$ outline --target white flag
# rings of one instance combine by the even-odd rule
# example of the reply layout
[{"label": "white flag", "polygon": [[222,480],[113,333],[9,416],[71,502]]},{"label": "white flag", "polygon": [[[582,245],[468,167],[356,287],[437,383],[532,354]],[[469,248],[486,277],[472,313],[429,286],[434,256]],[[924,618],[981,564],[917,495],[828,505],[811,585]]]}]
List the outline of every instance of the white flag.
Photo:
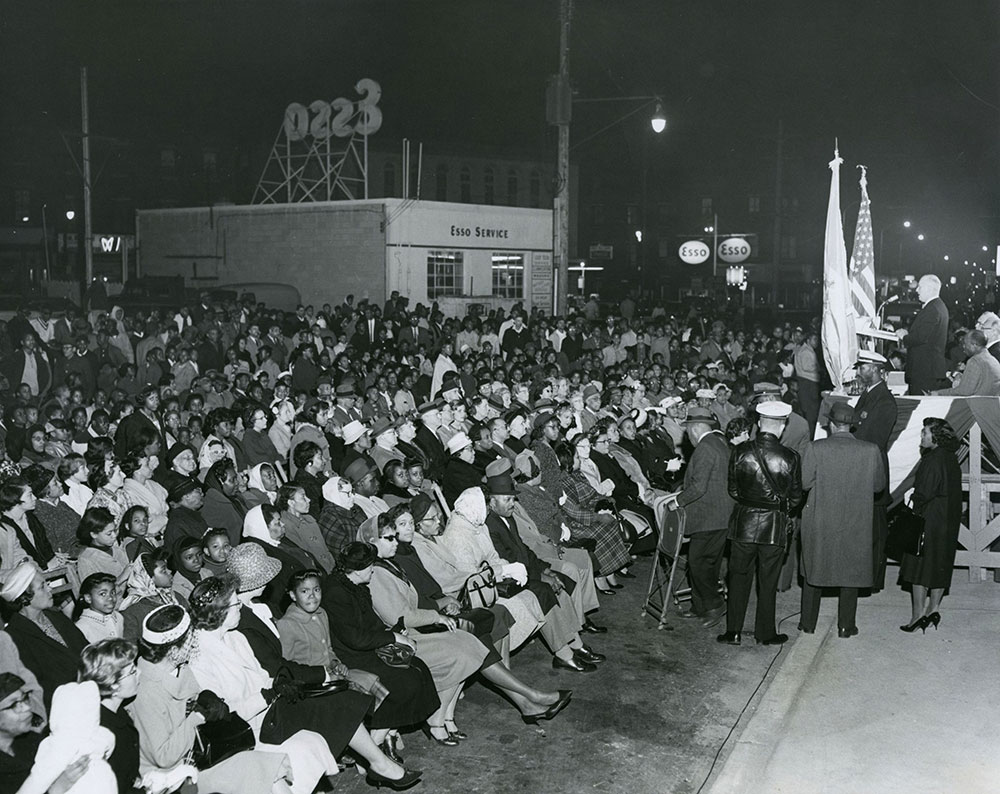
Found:
[{"label": "white flag", "polygon": [[824,283],[822,329],[822,343],[824,359],[835,390],[842,393],[845,377],[854,366],[858,350],[854,311],[848,274],[847,257],[840,208],[840,193],[839,184],[840,166],[843,161],[835,148],[835,157],[829,164],[832,174],[826,226],[824,260]]}]

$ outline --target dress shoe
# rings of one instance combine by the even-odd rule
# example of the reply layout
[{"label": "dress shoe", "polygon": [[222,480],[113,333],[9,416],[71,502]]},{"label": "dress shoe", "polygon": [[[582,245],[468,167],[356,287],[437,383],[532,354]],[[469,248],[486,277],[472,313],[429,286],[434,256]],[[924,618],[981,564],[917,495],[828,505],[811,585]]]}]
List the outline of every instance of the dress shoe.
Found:
[{"label": "dress shoe", "polygon": [[553,657],[552,666],[554,670],[567,670],[582,673],[587,673],[596,671],[596,665],[576,658],[574,654],[574,658],[570,660],[565,660],[558,657]]},{"label": "dress shoe", "polygon": [[576,660],[593,664],[598,664],[606,660],[606,656],[602,654],[593,651],[585,647],[573,650],[573,655]]},{"label": "dress shoe", "polygon": [[776,634],[771,637],[762,640],[757,638],[755,642],[759,645],[767,645],[771,646],[784,644],[789,639],[787,634],[780,633],[782,634]]},{"label": "dress shoe", "polygon": [[859,634],[859,630],[856,626],[851,628],[838,628],[838,636],[841,638],[849,638],[855,636]]},{"label": "dress shoe", "polygon": [[582,628],[582,631],[593,634],[603,634],[608,632],[607,627],[598,625],[593,623],[588,619],[584,624]]},{"label": "dress shoe", "polygon": [[370,785],[379,789],[384,786],[393,790],[400,791],[408,789],[419,783],[423,771],[417,770],[406,770],[404,767],[404,773],[402,777],[397,779],[389,779],[372,770],[367,773],[366,782]]},{"label": "dress shoe", "polygon": [[380,748],[385,755],[391,760],[401,766],[405,765],[402,757],[399,753],[398,747],[392,736],[386,738],[380,746]]},{"label": "dress shoe", "polygon": [[615,573],[616,577],[627,579],[635,579],[636,575],[630,572],[623,571],[619,571]]},{"label": "dress shoe", "polygon": [[597,590],[600,593],[605,596],[613,596],[617,595],[617,591],[613,589],[604,589],[598,587]]},{"label": "dress shoe", "polygon": [[704,617],[704,616],[695,612],[691,610],[682,610],[678,609],[677,612],[678,616],[684,619],[700,619]]},{"label": "dress shoe", "polygon": [[626,586],[625,585],[618,583],[614,584],[608,585],[615,590],[619,590],[624,588]]},{"label": "dress shoe", "polygon": [[741,632],[727,632],[717,636],[717,642],[737,646],[741,645]]},{"label": "dress shoe", "polygon": [[815,628],[809,629],[805,628],[800,622],[797,627],[798,631],[805,634],[815,634]]},{"label": "dress shoe", "polygon": [[536,724],[544,720],[551,720],[568,704],[572,695],[572,690],[559,690],[559,699],[544,711],[538,714],[526,715],[522,715],[522,720],[528,724]]},{"label": "dress shoe", "polygon": [[[458,738],[453,738],[444,726],[433,726],[425,725],[422,729],[426,736],[432,741],[442,746],[453,747],[458,746],[459,742]],[[442,738],[434,735],[433,730],[442,731],[446,735]]]}]

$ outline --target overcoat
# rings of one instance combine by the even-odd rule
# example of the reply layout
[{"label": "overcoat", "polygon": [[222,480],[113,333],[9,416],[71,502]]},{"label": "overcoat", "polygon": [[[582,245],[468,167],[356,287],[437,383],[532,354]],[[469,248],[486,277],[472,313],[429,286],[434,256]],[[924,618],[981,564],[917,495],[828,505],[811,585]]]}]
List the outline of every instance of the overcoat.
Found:
[{"label": "overcoat", "polygon": [[875,494],[885,488],[886,474],[880,451],[875,444],[854,438],[850,433],[835,433],[828,438],[812,442],[806,449],[802,464],[802,486],[810,491],[802,516],[801,534],[803,575],[810,585],[821,587],[870,587],[873,579],[873,515]]},{"label": "overcoat", "polygon": [[928,302],[917,314],[911,323],[906,341],[907,357],[905,374],[910,394],[918,394],[937,388],[944,378],[947,367],[945,349],[948,336],[949,312],[942,300],[937,297]]}]

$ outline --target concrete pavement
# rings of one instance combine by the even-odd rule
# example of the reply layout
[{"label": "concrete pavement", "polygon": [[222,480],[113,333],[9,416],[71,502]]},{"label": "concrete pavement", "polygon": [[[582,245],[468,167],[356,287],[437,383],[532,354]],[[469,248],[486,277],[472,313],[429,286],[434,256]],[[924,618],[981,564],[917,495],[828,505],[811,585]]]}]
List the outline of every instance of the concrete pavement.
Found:
[{"label": "concrete pavement", "polygon": [[[735,736],[704,790],[715,794],[792,792],[803,794],[956,792],[971,793],[1000,791],[1000,754],[996,750],[997,722],[1000,717],[1000,585],[991,582],[969,583],[966,570],[956,570],[950,594],[942,601],[940,629],[907,635],[897,627],[909,621],[909,594],[894,586],[858,603],[859,636],[840,640],[836,628],[836,598],[824,598],[816,634],[798,635],[795,617],[780,627],[793,636],[768,683],[740,721]],[[898,570],[890,566],[886,581],[893,581]]]}]

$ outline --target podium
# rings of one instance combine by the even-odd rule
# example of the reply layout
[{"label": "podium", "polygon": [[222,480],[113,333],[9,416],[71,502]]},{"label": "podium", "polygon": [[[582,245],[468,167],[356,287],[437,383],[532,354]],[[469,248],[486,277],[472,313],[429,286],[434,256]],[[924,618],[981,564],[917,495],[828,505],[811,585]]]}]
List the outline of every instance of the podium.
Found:
[{"label": "podium", "polygon": [[662,523],[660,535],[654,557],[647,596],[641,612],[643,616],[649,614],[658,618],[657,629],[662,630],[672,630],[673,626],[668,623],[668,610],[673,600],[681,548],[685,540],[684,533],[686,517],[683,507],[666,512]]}]

